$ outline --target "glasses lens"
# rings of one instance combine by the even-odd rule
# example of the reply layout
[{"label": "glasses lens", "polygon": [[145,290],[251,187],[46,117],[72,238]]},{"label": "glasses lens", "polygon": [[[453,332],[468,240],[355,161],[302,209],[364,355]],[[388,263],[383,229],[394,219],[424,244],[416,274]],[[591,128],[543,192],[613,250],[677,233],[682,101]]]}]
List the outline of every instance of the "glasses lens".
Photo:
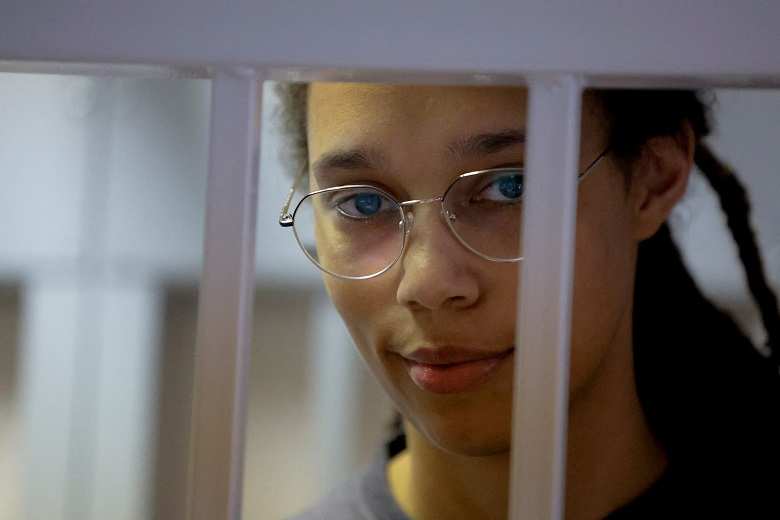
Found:
[{"label": "glasses lens", "polygon": [[524,187],[524,176],[522,168],[505,168],[472,173],[462,176],[451,185],[444,198],[445,215],[450,227],[462,242],[477,253],[492,260],[514,261],[522,258],[520,247],[521,238],[522,203]]},{"label": "glasses lens", "polygon": [[404,239],[403,216],[400,206],[382,191],[369,187],[339,187],[316,192],[305,197],[294,211],[294,230],[299,243],[311,260],[326,272],[346,278],[364,278],[380,273],[393,263],[401,253]]}]

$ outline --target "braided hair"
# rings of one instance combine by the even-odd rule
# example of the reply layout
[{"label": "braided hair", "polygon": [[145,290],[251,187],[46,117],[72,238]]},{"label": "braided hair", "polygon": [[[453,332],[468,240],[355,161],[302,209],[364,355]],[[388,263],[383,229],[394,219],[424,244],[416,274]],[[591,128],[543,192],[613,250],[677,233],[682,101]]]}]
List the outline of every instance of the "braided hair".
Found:
[{"label": "braided hair", "polygon": [[673,135],[680,130],[684,121],[689,122],[696,137],[695,162],[698,168],[717,194],[744,268],[751,294],[759,309],[772,359],[776,366],[780,366],[780,315],[776,296],[768,283],[756,238],[750,220],[750,207],[745,189],[731,168],[718,158],[703,141],[710,131],[707,107],[696,92],[688,90],[603,90],[594,92],[596,99],[600,102],[609,121],[611,146],[618,158],[629,161],[639,154],[643,143],[651,137],[659,135]]},{"label": "braided hair", "polygon": [[721,495],[740,507],[740,518],[765,518],[768,511],[778,510],[772,501],[779,488],[780,446],[780,376],[780,317],[776,298],[767,281],[757,243],[750,221],[750,209],[745,190],[730,167],[716,157],[703,141],[710,129],[706,106],[694,91],[666,91],[618,90],[593,93],[607,113],[614,152],[627,163],[640,152],[643,143],[652,136],[677,134],[685,121],[690,123],[696,136],[695,163],[718,196],[747,277],[749,289],[759,308],[771,353],[769,359],[760,353],[731,317],[714,305],[700,291],[689,272],[666,224],[652,237],[641,243],[638,252],[633,321],[634,357],[637,392],[651,428],[669,455],[671,472],[691,477],[690,494],[704,502]]},{"label": "braided hair", "polygon": [[696,164],[719,196],[721,207],[727,218],[727,222],[739,250],[739,255],[745,270],[749,288],[758,306],[767,336],[766,345],[770,350],[770,355],[775,364],[780,365],[780,315],[776,296],[767,282],[763,263],[754,233],[750,223],[750,205],[745,190],[730,167],[719,160],[706,145],[701,144],[696,149],[695,158]]}]

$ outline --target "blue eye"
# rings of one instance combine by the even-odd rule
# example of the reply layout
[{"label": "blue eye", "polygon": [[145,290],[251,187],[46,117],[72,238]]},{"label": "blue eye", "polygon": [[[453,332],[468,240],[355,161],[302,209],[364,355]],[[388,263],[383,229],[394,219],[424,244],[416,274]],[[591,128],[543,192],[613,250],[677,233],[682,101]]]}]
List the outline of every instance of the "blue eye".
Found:
[{"label": "blue eye", "polygon": [[523,176],[519,174],[508,175],[498,178],[494,183],[501,195],[509,199],[515,199],[521,197],[524,191],[523,180]]},{"label": "blue eye", "polygon": [[367,219],[374,218],[394,213],[398,209],[396,203],[380,192],[367,188],[360,188],[358,189],[348,188],[337,190],[331,194],[335,199],[328,205],[333,209],[337,210],[341,215],[355,219]]},{"label": "blue eye", "polygon": [[352,198],[355,209],[363,216],[372,216],[380,210],[382,200],[380,196],[375,194],[357,194]]},{"label": "blue eye", "polygon": [[475,194],[471,198],[471,202],[512,203],[520,203],[524,192],[524,177],[522,173],[514,173],[502,172],[486,179],[487,182],[478,184],[475,188]]}]

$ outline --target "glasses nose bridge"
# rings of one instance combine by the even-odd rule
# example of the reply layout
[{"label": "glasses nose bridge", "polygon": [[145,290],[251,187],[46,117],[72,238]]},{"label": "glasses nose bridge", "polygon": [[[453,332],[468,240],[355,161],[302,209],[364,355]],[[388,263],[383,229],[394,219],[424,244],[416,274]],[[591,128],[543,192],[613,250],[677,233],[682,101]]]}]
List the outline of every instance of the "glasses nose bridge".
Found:
[{"label": "glasses nose bridge", "polygon": [[400,207],[405,208],[408,206],[412,206],[418,204],[432,203],[437,202],[441,203],[444,199],[443,195],[442,197],[423,199],[418,199],[401,202],[397,203]]},{"label": "glasses nose bridge", "polygon": [[444,197],[422,199],[418,199],[397,203],[402,210],[404,216],[405,228],[405,235],[408,236],[411,231],[414,221],[414,214],[412,210],[413,206],[421,204],[440,203],[440,214],[444,216],[444,207],[443,203]]}]

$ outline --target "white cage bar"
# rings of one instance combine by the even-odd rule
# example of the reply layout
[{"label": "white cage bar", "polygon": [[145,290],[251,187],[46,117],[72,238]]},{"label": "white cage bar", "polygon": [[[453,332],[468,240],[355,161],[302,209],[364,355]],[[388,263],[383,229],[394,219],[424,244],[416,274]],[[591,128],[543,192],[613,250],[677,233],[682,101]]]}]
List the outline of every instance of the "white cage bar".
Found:
[{"label": "white cage bar", "polygon": [[[512,518],[562,518],[562,500],[572,243],[576,194],[557,181],[573,173],[578,144],[580,93],[584,86],[780,86],[780,2],[688,1],[665,0],[657,2],[606,0],[584,3],[553,1],[453,3],[445,0],[380,2],[342,1],[194,3],[183,0],[112,0],[108,1],[4,0],[0,4],[0,70],[81,74],[202,76],[214,79],[213,121],[207,222],[198,332],[199,363],[190,518],[214,520],[235,520],[239,515],[243,425],[242,366],[247,341],[253,247],[257,131],[255,89],[259,77],[288,80],[330,79],[485,84],[527,84],[531,85],[529,178],[545,180],[531,187],[526,222],[528,259],[523,274],[525,287],[544,284],[544,311],[530,290],[522,291],[523,353],[519,358],[514,438],[522,453],[514,458]],[[555,337],[556,352],[544,352],[543,338]],[[552,218],[544,208],[560,208]],[[548,378],[530,377],[537,370]],[[544,168],[546,176],[532,175]]]},{"label": "white cage bar", "polygon": [[259,95],[256,78],[228,71],[216,75],[213,81],[210,155],[207,194],[203,273],[198,314],[190,501],[190,517],[194,519],[240,518],[241,506],[248,364],[251,331],[260,135]]},{"label": "white cage bar", "polygon": [[[527,166],[529,170],[546,173],[537,177],[529,175],[529,195],[523,235],[529,244],[523,263],[518,321],[526,326],[518,327],[518,354],[516,361],[513,424],[512,476],[514,489],[510,518],[563,518],[563,494],[565,488],[569,350],[576,205],[576,185],[566,180],[577,176],[579,157],[580,114],[582,83],[569,75],[531,80],[528,123]],[[561,138],[562,142],[555,147],[548,144]],[[551,205],[544,202],[553,200],[557,202]]]}]

